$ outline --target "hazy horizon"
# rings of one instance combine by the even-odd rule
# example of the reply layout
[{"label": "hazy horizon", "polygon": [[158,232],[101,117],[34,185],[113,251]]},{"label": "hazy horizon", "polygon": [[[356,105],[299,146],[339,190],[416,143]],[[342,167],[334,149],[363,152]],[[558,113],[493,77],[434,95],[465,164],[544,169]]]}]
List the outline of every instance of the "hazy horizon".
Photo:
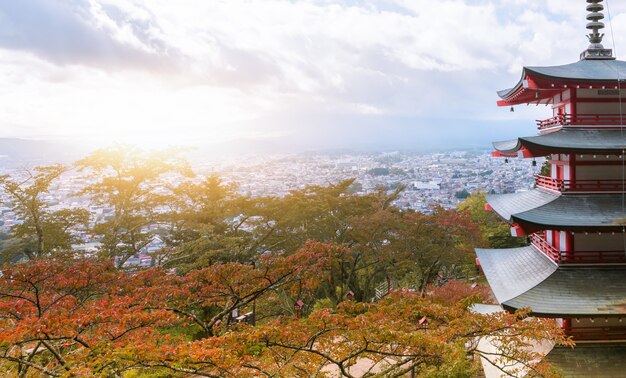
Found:
[{"label": "hazy horizon", "polygon": [[[371,122],[358,123],[337,128],[331,125],[320,126],[295,135],[280,135],[252,138],[238,138],[213,142],[209,141],[192,143],[174,143],[158,145],[145,145],[133,143],[119,143],[106,141],[86,143],[82,141],[69,139],[18,138],[0,138],[0,155],[7,155],[21,159],[32,157],[48,157],[50,161],[55,161],[55,156],[66,162],[83,157],[96,149],[107,148],[120,144],[139,147],[145,149],[186,148],[192,156],[220,160],[219,157],[230,158],[234,156],[315,153],[322,153],[342,151],[348,153],[367,153],[397,151],[411,153],[423,153],[459,150],[490,150],[492,141],[510,138],[520,134],[530,135],[535,132],[534,124],[526,122],[509,122],[505,128],[498,122],[471,124],[461,122],[444,125],[435,125],[441,131],[437,133],[413,127],[408,120],[396,120],[387,126]],[[471,130],[468,137],[466,130]]]}]

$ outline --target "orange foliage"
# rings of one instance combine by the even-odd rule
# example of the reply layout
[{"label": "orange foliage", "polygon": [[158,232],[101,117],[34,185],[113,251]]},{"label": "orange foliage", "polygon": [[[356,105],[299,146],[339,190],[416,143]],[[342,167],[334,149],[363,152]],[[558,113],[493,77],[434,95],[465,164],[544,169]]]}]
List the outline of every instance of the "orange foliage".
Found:
[{"label": "orange foliage", "polygon": [[[65,261],[59,260],[36,260],[4,268],[0,280],[0,347],[3,351],[4,359],[16,363],[20,374],[28,369],[52,375],[59,371],[70,372],[77,370],[91,371],[100,362],[100,358],[130,344],[135,344],[154,336],[155,328],[170,323],[172,319],[171,313],[163,309],[145,310],[143,306],[146,302],[137,288],[143,286],[148,275],[156,272],[146,272],[135,275],[120,273],[110,263],[85,259]],[[44,355],[49,358],[37,358]]]},{"label": "orange foliage", "polygon": [[[480,352],[475,341],[480,337],[489,336],[508,346],[504,355],[526,362],[535,372],[550,375],[548,370],[528,347],[533,340],[549,339],[566,345],[571,343],[554,324],[527,318],[526,313],[481,315],[468,310],[475,291],[458,281],[433,289],[425,297],[416,292],[395,292],[380,301],[370,304],[351,301],[342,302],[334,309],[319,310],[298,321],[292,316],[275,317],[255,326],[243,323],[231,324],[231,311],[273,297],[278,289],[299,295],[305,290],[313,290],[327,279],[327,272],[337,260],[350,258],[349,249],[331,244],[311,242],[292,256],[265,255],[255,265],[234,263],[215,265],[180,276],[153,269],[129,274],[116,270],[110,263],[94,260],[38,260],[3,268],[0,282],[0,368],[13,375],[37,374],[56,376],[75,374],[98,376],[118,375],[130,369],[166,370],[173,374],[214,377],[221,376],[247,377],[260,375],[279,376],[313,376],[322,372],[339,371],[346,376],[353,376],[352,365],[366,358],[379,370],[380,376],[401,375],[416,367],[421,372],[471,371],[477,367],[466,358]],[[199,328],[203,331],[200,337],[193,338],[183,332]],[[173,333],[173,329],[182,330],[183,334]]]}]

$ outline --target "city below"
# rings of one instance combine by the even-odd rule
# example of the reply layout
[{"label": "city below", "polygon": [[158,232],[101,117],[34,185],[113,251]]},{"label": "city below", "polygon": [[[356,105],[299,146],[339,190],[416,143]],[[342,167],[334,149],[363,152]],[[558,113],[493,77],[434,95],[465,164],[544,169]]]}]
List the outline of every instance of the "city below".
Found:
[{"label": "city below", "polygon": [[[398,207],[428,213],[436,206],[452,209],[472,192],[506,193],[527,190],[533,187],[534,182],[532,178],[538,171],[542,161],[534,165],[525,159],[494,159],[488,151],[453,151],[432,153],[385,152],[373,153],[323,152],[286,155],[259,155],[226,160],[200,161],[196,158],[191,167],[199,177],[215,175],[226,184],[235,184],[239,193],[253,197],[268,196],[282,197],[291,191],[302,189],[309,185],[327,186],[346,179],[356,179],[351,189],[356,193],[365,193],[382,189],[392,191],[400,187],[404,188],[395,203]],[[78,192],[90,181],[80,171],[70,170],[57,180],[48,195],[42,199],[49,204],[51,210],[80,208],[89,210],[92,224],[111,214],[112,209],[91,205],[87,197],[79,197]],[[18,221],[8,194],[3,193],[0,199],[0,232],[6,234]],[[9,158],[5,155],[0,174],[20,178],[33,163]],[[80,250],[95,251],[100,242],[84,231],[78,235],[85,243],[73,247]],[[143,249],[146,254],[163,247],[162,240],[156,238]],[[127,264],[150,265],[150,256],[141,255],[129,260]],[[47,165],[55,162],[37,161],[37,165]],[[177,184],[173,176],[171,184]]]}]

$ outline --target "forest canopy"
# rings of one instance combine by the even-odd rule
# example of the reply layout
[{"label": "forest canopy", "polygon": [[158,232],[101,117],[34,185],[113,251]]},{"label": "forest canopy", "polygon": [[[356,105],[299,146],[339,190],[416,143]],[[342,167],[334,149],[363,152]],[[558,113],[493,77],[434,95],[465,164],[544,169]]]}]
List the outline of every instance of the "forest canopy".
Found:
[{"label": "forest canopy", "polygon": [[[197,176],[176,150],[149,153],[132,149],[114,148],[95,152],[70,167],[54,166],[33,168],[22,177],[0,176],[0,187],[20,222],[13,226],[0,251],[3,262],[0,283],[0,368],[10,376],[161,376],[251,377],[369,376],[472,377],[478,369],[477,356],[487,353],[477,345],[480,337],[492,337],[509,346],[502,354],[503,361],[520,361],[531,374],[548,377],[556,374],[528,347],[535,339],[572,345],[553,322],[529,318],[525,312],[482,315],[471,311],[473,303],[490,301],[490,294],[477,277],[473,249],[478,246],[504,247],[519,244],[492,214],[483,211],[484,196],[472,193],[457,209],[434,208],[428,214],[399,208],[393,204],[404,188],[355,194],[353,179],[293,191],[282,197],[252,197],[238,193],[236,184],[222,182],[218,176]],[[50,204],[51,189],[70,168],[84,175],[84,187],[76,194],[101,211],[94,215],[84,208],[60,208]],[[100,241],[96,252],[83,252],[70,248],[88,237]],[[141,255],[150,256],[151,266],[130,263]],[[156,249],[149,248],[156,239],[162,244]]]}]

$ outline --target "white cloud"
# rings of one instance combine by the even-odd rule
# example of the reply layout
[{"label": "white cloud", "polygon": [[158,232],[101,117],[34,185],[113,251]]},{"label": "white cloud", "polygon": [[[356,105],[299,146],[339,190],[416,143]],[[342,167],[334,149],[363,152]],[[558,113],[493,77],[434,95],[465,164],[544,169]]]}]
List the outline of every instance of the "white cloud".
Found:
[{"label": "white cloud", "polygon": [[[295,1],[263,0],[77,0],[70,2],[43,0],[24,0],[0,3],[0,117],[7,126],[1,128],[5,136],[86,136],[141,139],[146,136],[171,140],[170,130],[190,139],[233,136],[252,130],[233,130],[234,122],[289,113],[370,114],[424,118],[497,118],[500,113],[494,106],[495,91],[514,84],[523,65],[561,64],[576,60],[579,52],[585,48],[585,3],[568,0],[479,0]],[[611,1],[616,44],[626,49],[626,5]],[[610,45],[608,27],[605,45]]]}]

